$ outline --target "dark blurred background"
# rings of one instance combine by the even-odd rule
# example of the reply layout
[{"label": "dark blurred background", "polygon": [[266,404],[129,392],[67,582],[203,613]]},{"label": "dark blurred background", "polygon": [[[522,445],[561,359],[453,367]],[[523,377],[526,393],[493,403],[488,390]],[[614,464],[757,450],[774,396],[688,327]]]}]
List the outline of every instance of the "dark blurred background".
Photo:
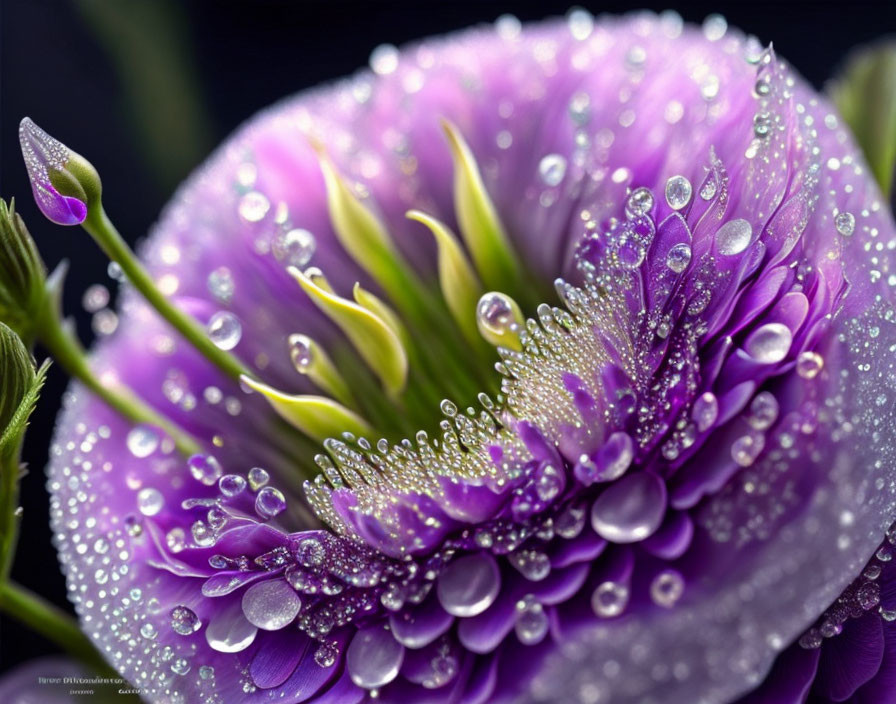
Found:
[{"label": "dark blurred background", "polygon": [[[80,304],[86,287],[98,282],[115,289],[106,272],[106,261],[81,229],[54,227],[36,211],[19,151],[16,125],[25,115],[95,163],[104,180],[107,210],[128,239],[135,243],[144,235],[177,184],[235,127],[261,108],[286,95],[341,76],[365,65],[372,49],[383,42],[397,44],[513,14],[525,21],[566,13],[568,4],[530,1],[454,0],[450,2],[331,0],[0,0],[0,197],[15,199],[50,269],[65,257],[74,262],[66,283],[65,311],[76,318],[83,341],[92,340],[91,317]],[[666,5],[647,4],[658,11],[673,5],[687,21],[700,22],[710,13],[721,12],[730,23],[770,43],[820,89],[852,47],[896,30],[894,2],[670,2]],[[23,526],[14,579],[65,606],[65,587],[50,540],[43,472],[55,417],[67,379],[54,368],[30,427],[24,457],[31,469],[22,486]],[[0,672],[54,648],[8,619],[0,620]],[[629,11],[642,3],[578,3],[595,13]]]}]

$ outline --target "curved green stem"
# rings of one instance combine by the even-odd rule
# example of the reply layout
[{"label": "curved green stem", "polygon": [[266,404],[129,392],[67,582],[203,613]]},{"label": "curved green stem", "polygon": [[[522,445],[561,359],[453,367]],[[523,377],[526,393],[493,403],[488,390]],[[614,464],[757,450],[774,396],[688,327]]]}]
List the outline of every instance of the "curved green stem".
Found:
[{"label": "curved green stem", "polygon": [[114,677],[120,676],[114,673],[93,644],[80,629],[76,620],[69,614],[24,587],[11,582],[2,582],[0,586],[0,610],[59,646],[74,657],[95,669],[99,673]]},{"label": "curved green stem", "polygon": [[100,202],[90,206],[88,214],[82,225],[100,246],[110,259],[118,264],[130,282],[164,319],[170,323],[188,342],[231,379],[238,381],[241,375],[256,376],[234,356],[220,349],[209,339],[204,328],[193,318],[173,305],[157,288],[151,276],[142,265],[133,251],[124,240],[106,214]]},{"label": "curved green stem", "polygon": [[0,583],[5,582],[10,572],[14,556],[18,533],[18,517],[15,513],[19,497],[18,482],[20,469],[19,456],[19,445],[13,451],[3,453],[0,457],[0,520],[2,524],[0,528]]},{"label": "curved green stem", "polygon": [[139,399],[128,387],[120,384],[114,387],[105,385],[98,379],[89,366],[85,352],[73,334],[66,330],[52,304],[49,300],[38,323],[38,337],[41,343],[70,376],[75,377],[91,391],[124,417],[136,424],[147,424],[160,428],[172,438],[178,451],[186,457],[202,452],[202,446],[197,440]]}]

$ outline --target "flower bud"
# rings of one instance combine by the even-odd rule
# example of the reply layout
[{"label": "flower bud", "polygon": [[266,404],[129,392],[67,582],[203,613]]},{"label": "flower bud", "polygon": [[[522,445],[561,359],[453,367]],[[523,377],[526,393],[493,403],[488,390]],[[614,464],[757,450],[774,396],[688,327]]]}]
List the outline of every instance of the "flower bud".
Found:
[{"label": "flower bud", "polygon": [[91,207],[99,203],[102,189],[99,175],[93,166],[83,157],[73,151],[38,127],[31,119],[26,117],[20,122],[19,133],[20,143],[36,203],[45,216],[53,222],[62,225],[77,225],[84,221]]},{"label": "flower bud", "polygon": [[8,325],[29,344],[32,340],[34,328],[45,294],[46,269],[33,240],[22,218],[15,212],[13,200],[8,205],[0,199],[0,320]]}]

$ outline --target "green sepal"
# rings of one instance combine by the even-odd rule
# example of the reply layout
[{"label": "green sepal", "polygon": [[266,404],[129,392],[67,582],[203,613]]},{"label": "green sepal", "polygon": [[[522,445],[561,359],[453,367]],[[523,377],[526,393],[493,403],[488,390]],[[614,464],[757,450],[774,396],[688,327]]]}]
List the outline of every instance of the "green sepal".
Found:
[{"label": "green sepal", "polygon": [[34,361],[21,339],[9,326],[0,322],[0,458],[7,461],[18,453],[30,416],[33,411],[46,377],[49,364],[45,362],[39,369],[35,369]]},{"label": "green sepal", "polygon": [[13,200],[8,204],[0,199],[0,320],[12,328],[23,340],[27,346],[32,346],[35,335],[35,326],[45,294],[46,269],[35,244],[21,216],[15,210]]},{"label": "green sepal", "polygon": [[849,57],[844,68],[828,87],[828,92],[857,139],[874,176],[886,196],[892,196],[894,173],[896,166],[896,42],[891,39],[859,50]]}]

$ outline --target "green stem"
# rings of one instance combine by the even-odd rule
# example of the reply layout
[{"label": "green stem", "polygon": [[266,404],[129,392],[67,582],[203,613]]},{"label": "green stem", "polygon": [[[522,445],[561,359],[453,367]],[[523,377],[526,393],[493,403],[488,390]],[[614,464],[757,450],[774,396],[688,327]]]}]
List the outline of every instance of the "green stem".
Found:
[{"label": "green stem", "polygon": [[11,582],[2,582],[0,586],[0,611],[4,612],[59,646],[78,659],[94,668],[99,673],[118,678],[118,674],[113,672],[92,643],[80,629],[77,622],[71,615],[37,595],[21,586]]},{"label": "green stem", "polygon": [[107,216],[100,202],[96,202],[90,208],[83,226],[99,245],[110,259],[118,264],[130,282],[164,319],[170,323],[189,343],[231,379],[238,381],[241,375],[254,376],[236,357],[220,349],[209,339],[204,328],[193,318],[176,307],[160,292],[151,276],[143,266]]},{"label": "green stem", "polygon": [[20,445],[10,452],[4,452],[0,458],[0,519],[3,523],[0,534],[0,583],[5,582],[9,575],[14,557],[18,533],[18,518],[15,513],[19,497],[18,484],[20,468],[19,458],[20,454]]},{"label": "green stem", "polygon": [[197,440],[140,400],[129,388],[121,384],[114,387],[105,385],[98,379],[89,366],[85,352],[75,337],[65,329],[52,302],[48,300],[38,324],[39,340],[52,356],[69,375],[76,378],[91,391],[124,417],[135,424],[145,424],[159,427],[172,438],[178,451],[186,456],[202,453],[202,446]]}]

